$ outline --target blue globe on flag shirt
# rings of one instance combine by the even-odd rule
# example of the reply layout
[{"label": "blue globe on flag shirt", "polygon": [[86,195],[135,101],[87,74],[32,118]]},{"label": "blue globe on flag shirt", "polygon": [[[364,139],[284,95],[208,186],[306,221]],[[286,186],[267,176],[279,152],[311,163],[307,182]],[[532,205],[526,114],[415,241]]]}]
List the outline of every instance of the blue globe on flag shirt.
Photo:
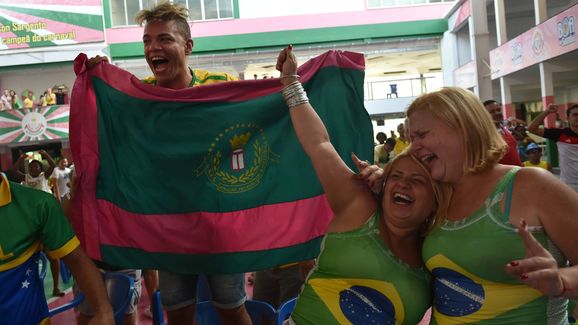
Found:
[{"label": "blue globe on flag shirt", "polygon": [[382,324],[391,325],[396,324],[395,317],[395,312],[393,304],[384,294],[374,289],[363,286],[353,286],[340,292],[340,308],[343,313],[350,322],[354,324]]},{"label": "blue globe on flag shirt", "polygon": [[485,297],[485,292],[483,286],[479,284],[462,274],[453,270],[446,268],[440,267],[432,270],[435,279],[434,284],[434,295],[435,299],[434,304],[437,310],[441,313],[448,316],[461,316],[473,314],[479,310],[483,305]]}]

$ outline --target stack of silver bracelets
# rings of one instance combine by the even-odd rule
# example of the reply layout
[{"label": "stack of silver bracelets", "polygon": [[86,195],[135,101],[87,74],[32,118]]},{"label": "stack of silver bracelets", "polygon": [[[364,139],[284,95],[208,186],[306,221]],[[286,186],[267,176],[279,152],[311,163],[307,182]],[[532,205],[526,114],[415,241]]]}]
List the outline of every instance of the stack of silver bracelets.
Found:
[{"label": "stack of silver bracelets", "polygon": [[[301,83],[297,80],[296,80],[285,87],[282,91],[285,100],[290,110],[295,107],[309,102],[307,95]],[[297,76],[285,76],[288,77],[299,77]]]}]

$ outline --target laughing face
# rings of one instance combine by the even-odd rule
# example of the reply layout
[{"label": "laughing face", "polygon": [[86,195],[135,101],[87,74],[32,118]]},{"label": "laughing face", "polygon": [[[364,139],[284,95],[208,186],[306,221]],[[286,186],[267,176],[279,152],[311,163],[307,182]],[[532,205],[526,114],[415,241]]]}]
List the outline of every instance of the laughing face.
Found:
[{"label": "laughing face", "polygon": [[465,162],[463,150],[458,132],[449,127],[447,124],[435,116],[427,110],[420,110],[412,113],[409,117],[409,121],[410,137],[412,142],[411,149],[412,154],[425,164],[431,172],[432,179],[451,183],[457,182],[463,175],[463,167]]},{"label": "laughing face", "polygon": [[168,21],[154,20],[147,23],[144,28],[143,41],[145,58],[157,81],[157,85],[161,87],[175,89],[180,89],[188,87],[192,77],[187,64],[187,55],[191,53],[193,46],[193,41],[190,39],[185,39],[179,31],[175,21]]},{"label": "laughing face", "polygon": [[411,156],[403,156],[394,162],[384,187],[383,206],[388,215],[387,222],[394,223],[399,227],[414,229],[419,229],[426,219],[433,214],[436,206],[432,184],[425,168],[421,166]]}]

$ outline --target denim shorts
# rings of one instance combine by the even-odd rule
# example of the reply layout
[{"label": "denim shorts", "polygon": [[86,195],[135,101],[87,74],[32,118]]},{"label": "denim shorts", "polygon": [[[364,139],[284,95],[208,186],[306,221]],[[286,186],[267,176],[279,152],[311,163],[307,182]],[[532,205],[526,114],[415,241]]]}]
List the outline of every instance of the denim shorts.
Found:
[{"label": "denim shorts", "polygon": [[[166,310],[170,311],[182,308],[197,303],[197,284],[199,279],[199,275],[190,275],[178,274],[159,270],[159,287],[161,294],[162,303]],[[247,300],[244,283],[245,279],[243,272],[239,274],[211,275],[206,276],[208,282],[213,304],[215,307],[223,309],[233,309],[242,305]]]},{"label": "denim shorts", "polygon": [[[126,306],[125,315],[129,315],[137,311],[136,310],[141,293],[142,284],[141,279],[142,274],[140,269],[124,269],[126,270],[112,271],[106,271],[111,272],[120,273],[126,275],[134,279],[134,288],[133,295],[131,301],[127,307]],[[85,315],[90,316],[94,316],[94,312],[87,300],[85,299],[82,303],[75,307],[75,311],[76,310]],[[78,287],[75,282],[73,289],[74,296],[76,296],[80,291]],[[103,272],[103,270],[100,271]]]}]

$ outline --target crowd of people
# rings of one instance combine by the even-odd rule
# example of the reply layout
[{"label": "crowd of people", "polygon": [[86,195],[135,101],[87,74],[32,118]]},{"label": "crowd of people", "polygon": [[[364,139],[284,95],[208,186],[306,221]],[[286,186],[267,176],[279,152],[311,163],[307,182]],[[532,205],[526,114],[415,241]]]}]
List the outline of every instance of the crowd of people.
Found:
[{"label": "crowd of people", "polygon": [[[572,187],[576,150],[566,148],[567,166],[562,164],[563,180],[537,168],[521,168],[517,141],[506,138],[510,131],[502,125],[503,119],[493,112],[495,102],[485,105],[470,91],[449,87],[420,96],[409,106],[406,123],[398,125],[399,136],[387,138],[385,134],[378,134],[379,148],[372,164],[352,156],[358,170],[352,171],[334,149],[323,123],[314,110],[297,76],[297,61],[289,45],[280,52],[276,65],[295,132],[305,152],[310,158],[334,214],[319,257],[313,262],[304,260],[306,272],[297,267],[286,273],[301,285],[295,309],[288,322],[292,324],[417,324],[431,306],[433,324],[568,324],[568,300],[578,298],[578,251],[572,236],[578,231],[578,195]],[[112,313],[99,272],[123,272],[140,281],[141,270],[127,270],[88,259],[57,201],[66,202],[71,193],[62,190],[75,188],[60,181],[67,168],[62,160],[58,164],[45,152],[39,152],[49,167],[36,160],[29,161],[27,170],[15,163],[23,182],[42,191],[30,189],[0,178],[0,211],[9,213],[20,228],[0,227],[0,242],[4,253],[14,256],[0,261],[2,283],[24,281],[25,269],[39,249],[36,243],[42,242],[50,257],[64,259],[87,300],[79,309],[79,323],[112,324]],[[143,26],[144,56],[154,75],[142,81],[155,86],[177,90],[209,83],[236,80],[232,75],[188,68],[187,57],[193,50],[187,9],[180,5],[164,2],[151,9],[138,12],[137,22]],[[160,271],[158,284],[170,324],[190,324],[194,322],[198,276]],[[252,324],[243,302],[247,299],[243,273],[207,276],[213,302],[223,324]],[[570,137],[578,138],[578,110],[571,107],[568,114],[571,126],[563,130],[538,129],[551,108],[530,125],[530,131],[563,142]],[[46,304],[22,305],[14,319],[26,318],[24,323],[37,324],[47,318]],[[135,286],[135,295],[126,313],[125,324],[134,324],[140,286]],[[25,296],[14,298],[15,291],[0,284],[0,301],[24,301]],[[108,63],[108,58],[97,56],[87,61],[86,69]],[[56,178],[54,196],[48,194],[50,175]],[[274,275],[295,265],[286,265],[261,275]],[[524,152],[533,157],[536,147],[528,142]],[[16,248],[14,242],[28,240]],[[17,308],[1,304],[0,309]]]},{"label": "crowd of people", "polygon": [[44,107],[54,105],[61,105],[66,104],[67,98],[65,87],[61,86],[56,88],[56,92],[55,93],[51,87],[47,88],[37,99],[33,91],[27,90],[23,92],[22,96],[18,96],[15,90],[5,89],[0,97],[0,111],[15,109],[20,109],[24,108],[28,109],[38,107]]}]

